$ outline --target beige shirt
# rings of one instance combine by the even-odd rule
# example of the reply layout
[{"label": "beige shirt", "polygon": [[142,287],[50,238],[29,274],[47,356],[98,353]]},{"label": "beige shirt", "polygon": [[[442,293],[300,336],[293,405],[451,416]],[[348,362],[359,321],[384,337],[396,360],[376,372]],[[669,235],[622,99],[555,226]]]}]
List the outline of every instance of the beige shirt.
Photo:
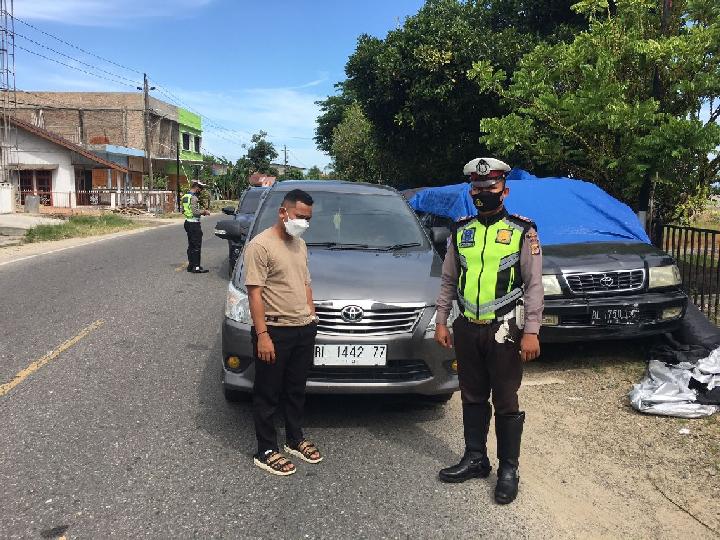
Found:
[{"label": "beige shirt", "polygon": [[245,286],[261,286],[267,324],[277,326],[303,326],[311,323],[310,309],[307,300],[306,287],[311,283],[308,266],[307,249],[305,242],[298,237],[283,241],[272,228],[268,228],[252,239],[244,248]]},{"label": "beige shirt", "polygon": [[[520,263],[524,294],[523,294],[525,318],[523,330],[527,333],[539,333],[543,316],[544,302],[544,288],[542,282],[542,253],[535,228],[530,228],[523,240],[520,252]],[[458,271],[457,266],[457,251],[452,235],[449,241],[446,256],[443,262],[440,293],[436,302],[437,312],[437,323],[446,325],[452,306],[452,301],[457,298]]]}]

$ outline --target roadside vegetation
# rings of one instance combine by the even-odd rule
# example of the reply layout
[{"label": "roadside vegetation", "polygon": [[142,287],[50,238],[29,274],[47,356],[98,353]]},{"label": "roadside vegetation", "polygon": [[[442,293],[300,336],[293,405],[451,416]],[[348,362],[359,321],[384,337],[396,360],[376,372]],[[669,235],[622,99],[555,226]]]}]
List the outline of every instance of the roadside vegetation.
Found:
[{"label": "roadside vegetation", "polygon": [[64,223],[57,225],[40,225],[27,231],[24,240],[29,243],[36,242],[58,240],[77,237],[84,237],[112,233],[144,226],[144,224],[133,220],[112,214],[107,214],[100,216],[86,216],[80,215],[72,216]]}]

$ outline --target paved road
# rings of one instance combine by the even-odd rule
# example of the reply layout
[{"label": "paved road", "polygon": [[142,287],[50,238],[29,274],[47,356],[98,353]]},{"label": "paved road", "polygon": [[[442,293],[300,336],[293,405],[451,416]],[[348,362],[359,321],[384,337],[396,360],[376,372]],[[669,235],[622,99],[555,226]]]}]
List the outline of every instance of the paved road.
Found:
[{"label": "paved road", "polygon": [[220,327],[226,287],[226,244],[211,236],[212,220],[205,223],[203,263],[211,273],[197,276],[178,270],[184,262],[185,239],[180,224],[0,266],[0,384],[92,325],[97,324],[4,395],[0,395],[0,538],[216,537],[357,538],[396,537],[509,537],[550,536],[548,516],[540,501],[529,494],[510,507],[499,507],[491,503],[492,481],[475,481],[459,485],[443,485],[436,480],[437,469],[459,458],[461,447],[458,397],[444,407],[406,398],[312,397],[308,405],[308,435],[320,443],[327,457],[319,466],[300,464],[298,474],[287,478],[272,477],[252,466],[254,439],[249,405],[225,403],[220,386]]}]

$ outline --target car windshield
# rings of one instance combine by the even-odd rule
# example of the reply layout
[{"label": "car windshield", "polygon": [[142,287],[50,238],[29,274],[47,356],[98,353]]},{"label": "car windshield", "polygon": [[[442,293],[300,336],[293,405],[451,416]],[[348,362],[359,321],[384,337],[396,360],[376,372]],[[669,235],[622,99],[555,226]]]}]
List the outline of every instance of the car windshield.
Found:
[{"label": "car windshield", "polygon": [[261,197],[264,191],[265,190],[251,190],[247,192],[243,198],[240,206],[239,213],[246,213],[244,214],[252,213],[254,214],[257,209]]},{"label": "car windshield", "polygon": [[[315,192],[309,191],[314,200],[312,218],[310,227],[303,237],[308,245],[317,245],[330,248],[369,249],[398,249],[418,247],[428,248],[427,240],[420,226],[402,197],[389,193],[373,194],[344,193],[321,191]],[[263,206],[253,235],[273,225],[277,218],[277,212],[285,192],[276,192],[271,194]]]}]

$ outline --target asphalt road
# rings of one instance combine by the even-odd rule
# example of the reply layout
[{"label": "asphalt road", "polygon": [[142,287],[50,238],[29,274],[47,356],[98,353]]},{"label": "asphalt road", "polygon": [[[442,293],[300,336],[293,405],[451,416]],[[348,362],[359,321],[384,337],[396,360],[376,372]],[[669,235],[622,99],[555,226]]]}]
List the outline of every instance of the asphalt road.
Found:
[{"label": "asphalt road", "polygon": [[273,477],[253,466],[251,458],[255,445],[250,406],[225,403],[220,386],[220,328],[226,287],[227,245],[211,235],[214,218],[204,223],[203,263],[211,273],[197,276],[184,271],[185,237],[182,225],[172,225],[100,243],[0,266],[0,385],[71,338],[77,338],[0,398],[0,538],[218,537],[337,538],[421,537],[551,537],[548,512],[537,498],[526,495],[507,508],[492,503],[493,478],[446,486],[435,479],[438,469],[459,459],[462,448],[458,397],[443,407],[414,398],[310,397],[308,405],[307,434],[320,445],[327,459],[319,465],[298,464],[299,473],[287,478]]}]

